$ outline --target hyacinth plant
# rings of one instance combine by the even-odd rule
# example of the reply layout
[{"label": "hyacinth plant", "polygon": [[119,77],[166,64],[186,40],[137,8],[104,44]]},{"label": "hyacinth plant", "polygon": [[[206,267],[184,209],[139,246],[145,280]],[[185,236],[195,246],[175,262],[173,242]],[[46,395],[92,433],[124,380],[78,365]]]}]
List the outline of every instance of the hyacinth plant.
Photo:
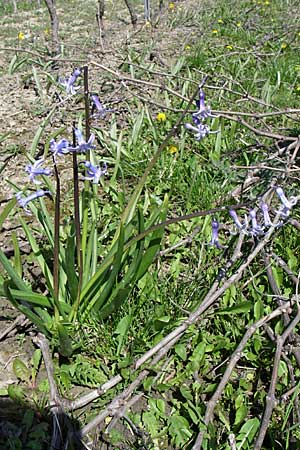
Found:
[{"label": "hyacinth plant", "polygon": [[[58,342],[61,354],[68,355],[72,353],[72,332],[75,323],[83,322],[92,314],[104,320],[125,302],[138,281],[146,272],[156,256],[166,226],[172,223],[227,210],[237,230],[257,238],[265,233],[273,224],[270,217],[268,204],[261,201],[258,218],[256,209],[251,209],[243,223],[237,213],[238,205],[197,212],[188,215],[166,220],[167,196],[160,207],[155,208],[145,225],[143,213],[138,208],[138,201],[149,172],[154,166],[165,143],[161,144],[145,171],[120,219],[114,238],[107,244],[100,241],[98,193],[98,185],[110,174],[106,161],[97,164],[95,135],[90,131],[90,118],[101,119],[114,110],[104,108],[96,94],[89,94],[88,83],[88,68],[83,69],[85,110],[85,138],[81,128],[74,124],[72,143],[65,137],[49,139],[49,156],[30,162],[24,169],[29,176],[30,188],[20,189],[14,185],[16,192],[15,198],[10,201],[1,216],[2,222],[16,205],[35,218],[41,233],[35,234],[21,213],[19,219],[43,277],[44,290],[33,291],[28,281],[24,280],[17,241],[14,242],[15,258],[13,264],[0,249],[0,262],[7,274],[7,279],[0,281],[0,295],[4,295],[44,333]],[[73,216],[61,220],[61,188],[60,165],[67,166],[70,156],[72,157],[73,177]],[[205,120],[216,117],[204,103],[204,93],[200,87],[196,103],[197,111],[191,115],[194,125],[186,124],[186,129],[193,132],[195,140],[199,141],[211,133]],[[277,187],[276,192],[282,205],[279,212],[281,218],[278,227],[287,219],[297,199],[292,197],[288,199],[281,188]],[[76,69],[68,80],[61,80],[61,85],[69,95],[76,95],[80,90],[78,79],[83,71]],[[226,247],[219,242],[219,222],[215,217],[212,221],[212,237],[209,244],[220,250]],[[47,259],[43,253],[40,237],[46,240],[52,251],[53,258]],[[48,209],[49,203],[54,202],[54,220]]]},{"label": "hyacinth plant", "polygon": [[[109,177],[109,169],[105,161],[101,164],[97,164],[95,135],[90,132],[90,99],[97,111],[96,117],[102,116],[111,110],[106,110],[95,95],[90,96],[88,89],[88,68],[84,66],[83,70],[76,69],[68,80],[62,80],[61,84],[67,94],[76,95],[80,88],[78,80],[83,71],[84,85],[86,137],[78,126],[73,126],[73,139],[71,143],[66,137],[49,139],[49,156],[31,162],[24,168],[29,176],[29,184],[24,190],[13,184],[17,192],[2,214],[1,221],[17,206],[20,221],[35,258],[35,262],[41,268],[43,288],[34,291],[24,276],[17,241],[14,246],[15,257],[13,262],[7,258],[4,252],[0,251],[0,261],[7,275],[7,279],[0,281],[0,295],[8,297],[11,303],[29,318],[42,333],[55,339],[61,354],[68,356],[72,353],[72,332],[74,325],[87,319],[92,314],[103,320],[123,304],[140,278],[145,274],[157,253],[163,233],[163,227],[150,231],[155,221],[165,219],[167,207],[167,199],[153,211],[146,224],[149,231],[145,233],[144,217],[136,204],[146,177],[140,183],[122,216],[114,237],[108,244],[100,243],[98,188],[104,177]],[[62,218],[61,207],[61,185],[60,166],[66,167],[72,156],[73,176],[73,204],[71,216]],[[31,215],[38,224],[38,234],[27,224],[26,215]],[[52,257],[48,260],[42,252],[45,239],[52,252]],[[54,220],[52,211],[54,202]]]}]

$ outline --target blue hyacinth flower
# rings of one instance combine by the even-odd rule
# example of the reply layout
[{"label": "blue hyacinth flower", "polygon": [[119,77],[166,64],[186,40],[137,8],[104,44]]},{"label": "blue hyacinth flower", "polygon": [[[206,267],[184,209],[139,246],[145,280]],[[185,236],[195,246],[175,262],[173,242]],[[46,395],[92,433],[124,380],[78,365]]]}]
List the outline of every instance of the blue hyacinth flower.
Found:
[{"label": "blue hyacinth flower", "polygon": [[205,105],[205,96],[204,92],[200,89],[199,94],[199,100],[196,100],[196,104],[198,109],[198,111],[192,114],[193,118],[204,120],[208,118],[216,118],[219,116],[214,115],[211,113],[211,109]]},{"label": "blue hyacinth flower", "polygon": [[42,189],[41,189],[26,197],[26,196],[22,198],[23,194],[24,195],[22,191],[19,192],[15,195],[19,205],[22,207],[27,214],[31,214],[31,212],[27,207],[28,203],[36,199],[44,196],[48,194],[52,195],[51,194],[50,191],[46,191]]},{"label": "blue hyacinth flower", "polygon": [[87,175],[83,178],[90,181],[94,184],[98,184],[100,180],[101,176],[105,175],[107,172],[107,165],[105,162],[103,165],[103,169],[100,168],[100,166],[96,166],[92,165],[90,161],[86,161],[81,163],[86,167],[87,171]]},{"label": "blue hyacinth flower", "polygon": [[67,80],[61,79],[60,78],[59,82],[66,90],[67,95],[69,93],[73,95],[77,93],[76,92],[79,88],[80,90],[80,86],[74,86],[74,85],[77,80],[77,79],[81,74],[81,73],[80,69],[75,69],[73,73]]},{"label": "blue hyacinth flower", "polygon": [[47,176],[51,175],[52,171],[50,169],[41,167],[45,159],[41,159],[36,161],[35,162],[32,166],[31,164],[26,165],[25,170],[29,175],[29,180],[35,184],[40,184],[42,183],[34,178],[37,176],[42,175]]},{"label": "blue hyacinth flower", "polygon": [[68,153],[69,152],[70,144],[66,139],[61,139],[60,141],[56,142],[55,139],[51,139],[50,142],[50,149],[52,152],[54,156],[54,158],[57,156],[61,156]]},{"label": "blue hyacinth flower", "polygon": [[84,139],[81,130],[77,129],[75,129],[75,134],[77,141],[77,146],[75,147],[70,147],[69,150],[72,151],[81,152],[85,152],[94,148],[96,147],[93,145],[92,145],[95,138],[95,134],[91,134],[87,142]]},{"label": "blue hyacinth flower", "polygon": [[223,248],[223,247],[219,242],[218,232],[219,230],[219,224],[217,220],[213,218],[212,223],[212,237],[210,243],[209,241],[209,245],[217,247],[219,249]]},{"label": "blue hyacinth flower", "polygon": [[96,118],[104,119],[107,113],[114,112],[114,109],[108,109],[105,107],[103,105],[100,100],[98,96],[94,94],[92,94],[91,97],[93,104],[93,108],[94,108],[98,111],[92,114],[93,117]]}]

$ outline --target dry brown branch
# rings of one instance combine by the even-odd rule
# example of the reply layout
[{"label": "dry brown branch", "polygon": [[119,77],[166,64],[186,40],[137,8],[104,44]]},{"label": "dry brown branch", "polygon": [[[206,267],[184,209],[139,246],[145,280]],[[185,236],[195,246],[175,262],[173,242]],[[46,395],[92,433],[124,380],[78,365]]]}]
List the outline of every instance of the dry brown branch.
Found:
[{"label": "dry brown branch", "polygon": [[266,405],[261,424],[258,436],[254,445],[254,450],[260,450],[263,444],[264,439],[276,401],[275,393],[278,374],[279,365],[284,345],[287,339],[293,331],[296,326],[300,320],[300,309],[297,297],[296,299],[297,305],[297,314],[293,320],[290,323],[282,335],[278,336],[276,340],[277,341],[276,352],[275,354],[271,381],[268,393],[266,397]]},{"label": "dry brown branch", "polygon": [[61,407],[61,401],[56,384],[54,378],[54,371],[53,362],[51,356],[48,342],[46,338],[43,334],[39,333],[32,338],[33,342],[38,345],[41,350],[47,374],[49,384],[50,394],[50,401],[49,405],[53,416],[53,429],[51,441],[51,445],[50,450],[55,450],[60,448],[62,435],[61,437],[60,421],[63,411]]},{"label": "dry brown branch", "polygon": [[76,436],[81,438],[81,437],[85,436],[92,430],[104,421],[107,416],[114,416],[119,413],[120,408],[124,408],[133,393],[148,375],[151,369],[155,367],[158,362],[162,359],[177,341],[177,339],[170,341],[166,346],[159,351],[149,367],[149,369],[143,369],[135,379],[119,394],[113,399],[101,413],[79,431]]},{"label": "dry brown branch", "polygon": [[48,10],[50,16],[51,24],[52,49],[52,55],[58,55],[60,52],[60,48],[58,32],[59,24],[57,13],[56,9],[55,0],[44,0]]},{"label": "dry brown branch", "polygon": [[272,252],[271,255],[272,257],[275,261],[287,274],[294,284],[297,284],[298,282],[298,278],[288,266],[287,263],[274,252]]},{"label": "dry brown branch", "polygon": [[[206,410],[204,421],[206,426],[212,421],[215,407],[221,396],[226,385],[230,378],[231,374],[240,358],[242,357],[242,353],[249,340],[256,331],[259,328],[274,318],[280,315],[284,312],[290,310],[291,302],[289,301],[279,307],[271,313],[265,316],[259,320],[255,323],[249,326],[240,343],[232,355],[226,369],[218,386],[215,392],[212,397],[208,403]],[[202,445],[203,438],[206,430],[202,430],[198,435],[196,440],[191,450],[200,450]]]},{"label": "dry brown branch", "polygon": [[23,314],[19,314],[16,318],[11,325],[9,325],[6,329],[1,332],[0,337],[0,341],[7,337],[14,336],[17,332],[19,327],[25,327],[31,324],[30,320],[26,318]]}]

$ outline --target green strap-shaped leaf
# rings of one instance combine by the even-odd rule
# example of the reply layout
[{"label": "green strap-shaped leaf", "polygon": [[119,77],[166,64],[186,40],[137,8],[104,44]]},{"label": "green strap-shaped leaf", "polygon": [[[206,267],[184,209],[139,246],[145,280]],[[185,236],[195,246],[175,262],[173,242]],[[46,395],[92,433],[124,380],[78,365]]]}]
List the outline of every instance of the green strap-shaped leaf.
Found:
[{"label": "green strap-shaped leaf", "polygon": [[29,291],[30,289],[24,282],[5,255],[1,249],[0,251],[0,262],[11,280],[12,280],[14,285],[19,289],[23,291]]},{"label": "green strap-shaped leaf", "polygon": [[109,277],[103,289],[99,294],[94,296],[94,298],[89,301],[89,304],[85,311],[85,315],[92,309],[96,310],[96,311],[100,309],[107,299],[112,289],[115,282],[121,266],[122,262],[123,253],[124,245],[124,228],[122,223],[120,227],[120,232],[118,242],[118,246],[117,251],[115,255]]},{"label": "green strap-shaped leaf", "polygon": [[10,282],[6,281],[3,284],[3,288],[5,293],[5,297],[21,312],[27,317],[31,320],[31,322],[35,324],[39,330],[40,331],[45,334],[48,334],[48,330],[45,328],[44,323],[35,312],[25,305],[21,304],[14,298],[10,289],[9,283]]},{"label": "green strap-shaped leaf", "polygon": [[3,210],[0,215],[0,229],[1,231],[4,221],[5,221],[9,214],[16,204],[17,201],[15,197],[14,197],[6,204]]},{"label": "green strap-shaped leaf", "polygon": [[51,272],[42,254],[38,245],[29,228],[23,219],[20,216],[20,221],[26,235],[28,241],[34,253],[36,260],[38,263],[46,279],[48,289],[53,292],[53,277]]},{"label": "green strap-shaped leaf", "polygon": [[[52,308],[52,304],[49,300],[48,298],[41,294],[35,293],[31,291],[18,290],[16,289],[10,288],[10,293],[11,291],[12,295],[17,302],[22,300],[32,304],[35,305],[46,308]],[[6,294],[5,295],[4,283],[0,283],[0,296],[5,296]]]}]

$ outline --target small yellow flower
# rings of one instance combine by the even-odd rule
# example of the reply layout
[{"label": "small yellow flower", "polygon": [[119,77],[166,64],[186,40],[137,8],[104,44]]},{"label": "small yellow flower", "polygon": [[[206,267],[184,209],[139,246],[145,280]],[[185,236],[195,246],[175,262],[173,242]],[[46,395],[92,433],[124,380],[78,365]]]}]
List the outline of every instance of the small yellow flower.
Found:
[{"label": "small yellow flower", "polygon": [[237,22],[236,25],[237,27],[241,27],[241,22]]},{"label": "small yellow flower", "polygon": [[162,112],[159,112],[156,117],[156,120],[160,122],[162,122],[166,120],[166,114]]},{"label": "small yellow flower", "polygon": [[172,145],[168,147],[168,151],[171,155],[172,154],[178,153],[178,148],[176,146]]},{"label": "small yellow flower", "polygon": [[44,28],[44,33],[45,35],[49,35],[49,30],[47,27],[45,30]]},{"label": "small yellow flower", "polygon": [[226,45],[226,48],[229,50],[233,50],[233,46],[231,45]]},{"label": "small yellow flower", "polygon": [[223,24],[224,23],[222,19],[218,19],[218,23],[221,24]]},{"label": "small yellow flower", "polygon": [[191,49],[190,45],[187,44],[185,47],[185,50],[190,50]]},{"label": "small yellow flower", "polygon": [[217,29],[213,29],[212,32],[214,34],[218,34],[218,30]]},{"label": "small yellow flower", "polygon": [[300,92],[300,86],[298,86],[294,89],[298,92]]},{"label": "small yellow flower", "polygon": [[18,35],[18,39],[20,40],[24,40],[25,38],[25,36],[23,32],[19,32]]},{"label": "small yellow flower", "polygon": [[168,6],[170,10],[173,10],[175,8],[175,4],[172,2],[170,2]]},{"label": "small yellow flower", "polygon": [[265,5],[269,5],[270,3],[270,1],[266,0],[265,3]]},{"label": "small yellow flower", "polygon": [[145,23],[145,27],[147,28],[151,28],[151,22],[150,21],[146,21]]},{"label": "small yellow flower", "polygon": [[287,43],[282,43],[281,45],[281,49],[286,49],[288,45]]}]

